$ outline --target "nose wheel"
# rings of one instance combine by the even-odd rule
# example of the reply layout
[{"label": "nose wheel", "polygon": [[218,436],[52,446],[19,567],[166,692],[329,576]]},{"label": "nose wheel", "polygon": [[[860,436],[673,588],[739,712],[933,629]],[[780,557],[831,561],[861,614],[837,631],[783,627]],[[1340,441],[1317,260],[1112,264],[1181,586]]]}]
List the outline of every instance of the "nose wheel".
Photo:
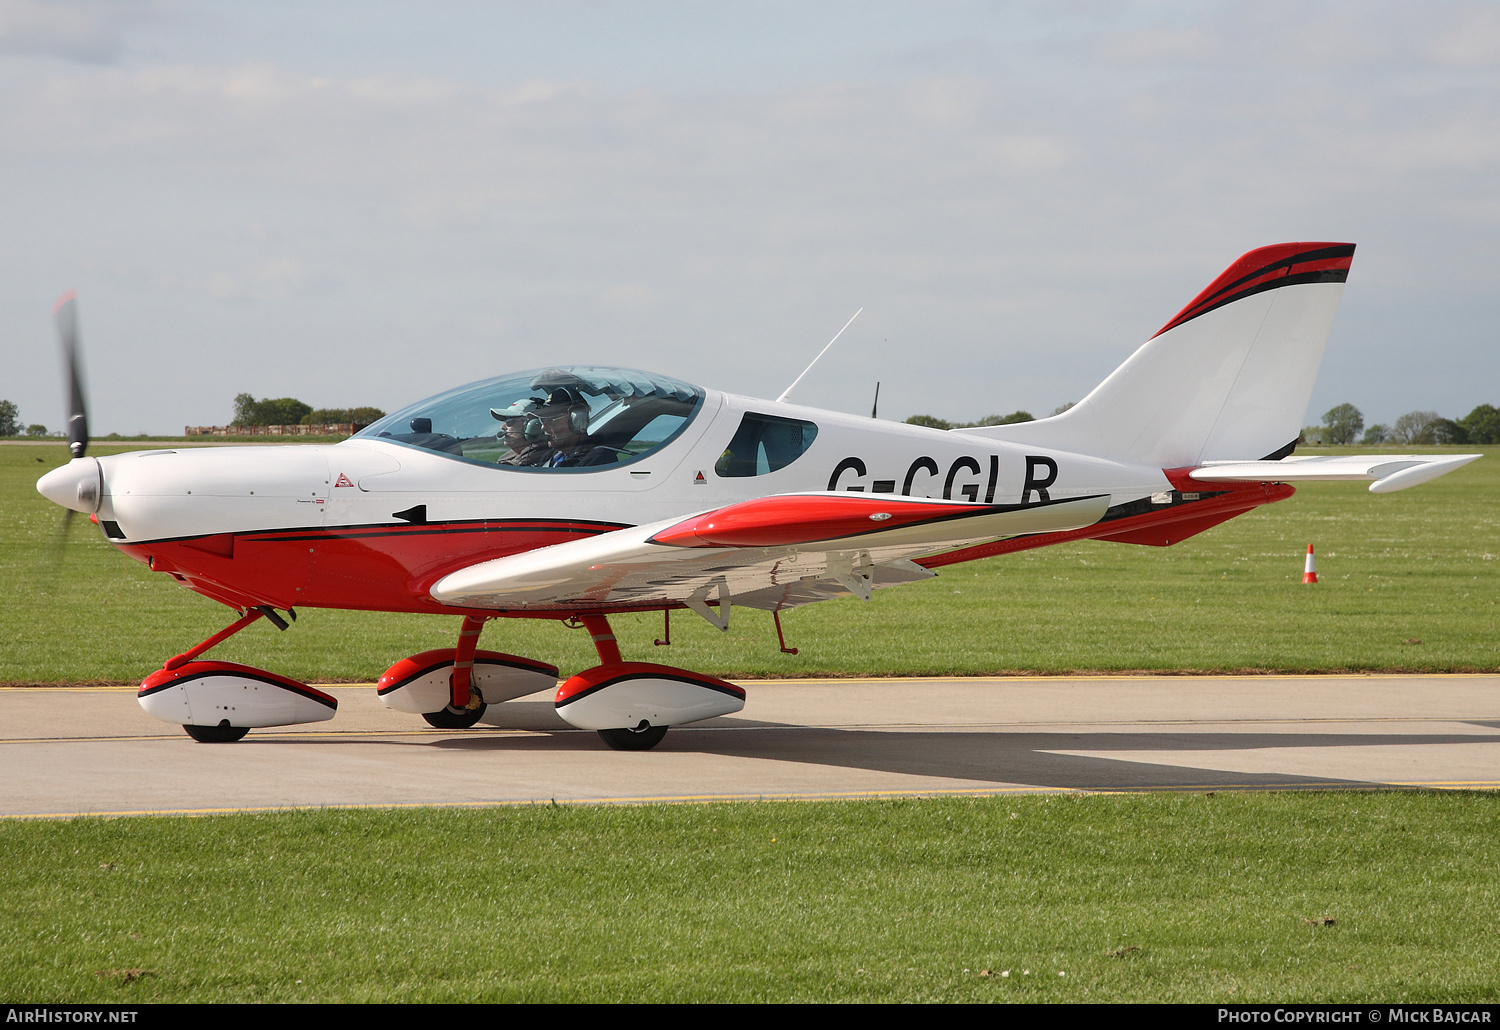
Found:
[{"label": "nose wheel", "polygon": [[239,741],[249,732],[249,727],[236,727],[229,725],[227,718],[219,724],[214,726],[206,726],[186,724],[182,727],[191,738],[200,743],[229,743]]},{"label": "nose wheel", "polygon": [[622,751],[645,751],[653,748],[661,742],[670,727],[664,726],[653,726],[643,723],[642,728],[632,729],[625,728],[603,729],[597,731],[601,739],[612,749]]},{"label": "nose wheel", "polygon": [[450,705],[432,713],[423,713],[423,717],[431,726],[441,729],[467,729],[477,724],[487,708],[486,704],[481,703],[474,709],[457,709]]}]

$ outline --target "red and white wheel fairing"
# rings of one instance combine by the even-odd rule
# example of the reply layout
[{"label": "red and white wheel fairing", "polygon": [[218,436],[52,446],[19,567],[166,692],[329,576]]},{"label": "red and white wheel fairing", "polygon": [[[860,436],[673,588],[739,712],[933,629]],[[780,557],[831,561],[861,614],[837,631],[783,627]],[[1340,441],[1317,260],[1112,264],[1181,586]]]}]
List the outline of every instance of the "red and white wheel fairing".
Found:
[{"label": "red and white wheel fairing", "polygon": [[[450,702],[450,680],[454,663],[455,648],[429,650],[406,658],[392,665],[378,680],[377,693],[383,703],[394,710],[420,715],[443,710]],[[504,701],[554,688],[560,671],[550,664],[518,656],[478,649],[474,655],[471,677],[471,690],[476,690],[485,704],[493,706]],[[481,721],[487,721],[491,717],[487,714]]]},{"label": "red and white wheel fairing", "polygon": [[241,728],[273,727],[331,720],[337,711],[338,699],[297,681],[266,671],[234,663],[213,661],[191,661],[173,669],[161,669],[146,678],[139,689],[138,702],[147,713],[166,722],[198,726],[218,726],[227,721],[230,726]]},{"label": "red and white wheel fairing", "polygon": [[647,663],[624,662],[593,667],[570,678],[558,688],[554,704],[560,717],[576,727],[589,730],[636,729],[644,722],[654,727],[678,726],[740,711],[745,706],[745,689],[714,677],[674,667]]}]

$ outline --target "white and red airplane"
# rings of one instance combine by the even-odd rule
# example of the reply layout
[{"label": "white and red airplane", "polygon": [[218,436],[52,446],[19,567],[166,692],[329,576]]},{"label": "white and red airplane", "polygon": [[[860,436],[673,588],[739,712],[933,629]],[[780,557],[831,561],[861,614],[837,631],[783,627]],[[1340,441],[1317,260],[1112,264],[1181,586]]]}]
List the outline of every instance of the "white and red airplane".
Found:
[{"label": "white and red airplane", "polygon": [[402,658],[379,679],[383,702],[448,729],[504,720],[499,703],[557,685],[555,666],[476,647],[484,622],[496,618],[570,619],[591,631],[601,664],[565,679],[554,696],[560,717],[625,751],[652,748],[671,727],[741,710],[745,690],[717,678],[670,666],[623,661],[607,618],[617,612],[686,609],[725,629],[735,606],[775,612],[805,604],[928,578],[942,565],[1085,538],[1165,547],[1294,491],[1290,482],[1365,479],[1374,493],[1397,491],[1445,474],[1479,456],[1291,457],[1355,247],[1336,243],[1285,243],[1244,254],[1074,408],[1039,421],[948,432],[706,390],[666,376],[605,367],[558,366],[474,382],[399,410],[336,446],[273,446],[147,451],[86,458],[87,424],[77,365],[74,303],[67,297],[57,311],[70,377],[72,461],[41,478],[37,489],[59,505],[90,515],[119,550],[241,614],[228,628],[169,661],[141,685],[141,706],[205,742],[237,741],[250,729],[331,719],[336,699],[280,674],[198,656],[262,616],[284,629],[299,607],[451,614],[463,618],[456,646]]}]

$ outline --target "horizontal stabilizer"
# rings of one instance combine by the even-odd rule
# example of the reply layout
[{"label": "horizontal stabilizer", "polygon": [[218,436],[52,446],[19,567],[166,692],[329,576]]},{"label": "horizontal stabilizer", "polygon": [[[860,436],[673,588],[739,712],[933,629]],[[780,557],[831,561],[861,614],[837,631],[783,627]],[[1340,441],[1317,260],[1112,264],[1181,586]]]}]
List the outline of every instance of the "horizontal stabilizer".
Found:
[{"label": "horizontal stabilizer", "polygon": [[1202,482],[1260,482],[1373,481],[1368,489],[1373,493],[1389,493],[1406,489],[1439,477],[1479,458],[1480,454],[1457,455],[1384,455],[1291,457],[1277,461],[1213,462],[1190,471],[1190,478]]}]

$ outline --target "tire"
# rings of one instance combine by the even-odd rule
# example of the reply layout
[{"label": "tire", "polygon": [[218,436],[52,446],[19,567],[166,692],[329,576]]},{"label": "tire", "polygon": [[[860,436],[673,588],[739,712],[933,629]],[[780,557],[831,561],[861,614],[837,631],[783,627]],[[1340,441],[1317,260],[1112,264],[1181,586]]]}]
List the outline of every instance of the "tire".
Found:
[{"label": "tire", "polygon": [[244,737],[249,731],[249,727],[234,727],[229,725],[226,719],[216,726],[184,725],[184,729],[191,738],[200,743],[230,743],[238,741]]},{"label": "tire", "polygon": [[601,739],[612,749],[622,751],[643,751],[651,749],[658,745],[664,737],[670,727],[664,726],[649,726],[643,730],[621,729],[606,729],[597,731]]},{"label": "tire", "polygon": [[436,712],[424,713],[423,717],[431,726],[442,729],[465,729],[473,727],[483,715],[487,707],[482,702],[477,708],[469,710],[456,710],[449,706]]}]

